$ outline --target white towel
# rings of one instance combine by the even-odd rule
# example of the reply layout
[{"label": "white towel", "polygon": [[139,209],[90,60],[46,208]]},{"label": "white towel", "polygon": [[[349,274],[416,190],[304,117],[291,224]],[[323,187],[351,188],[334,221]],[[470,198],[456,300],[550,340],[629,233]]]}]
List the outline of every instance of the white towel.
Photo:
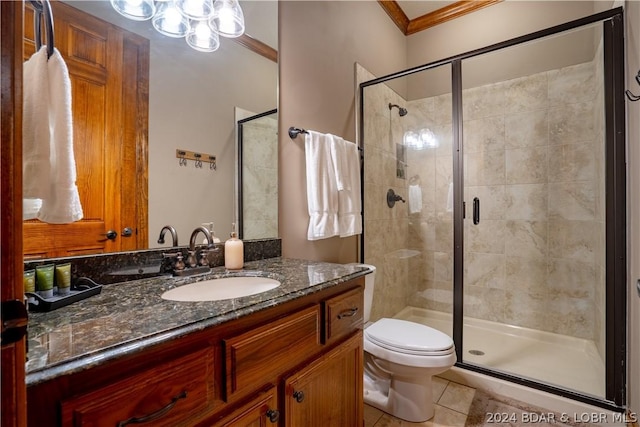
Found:
[{"label": "white towel", "polygon": [[422,208],[422,193],[421,188],[417,183],[409,185],[408,193],[409,213],[412,214],[421,212]]},{"label": "white towel", "polygon": [[447,200],[446,211],[449,212],[453,212],[453,184],[451,181],[449,187],[448,191]]},{"label": "white towel", "polygon": [[327,135],[331,142],[331,150],[333,158],[333,162],[336,167],[336,180],[338,192],[338,205],[339,233],[340,237],[347,237],[362,233],[361,196],[360,169],[360,158],[356,144],[352,142],[346,141],[341,137],[333,135]]},{"label": "white towel", "polygon": [[[70,223],[82,219],[83,213],[76,184],[76,168],[73,149],[73,130],[71,96],[71,84],[67,67],[57,48],[47,62],[46,45],[30,59],[36,59],[33,70],[25,72],[24,87],[32,87],[24,92],[31,92],[28,98],[24,98],[24,108],[32,112],[23,120],[23,129],[37,129],[37,136],[23,148],[24,158],[33,159],[23,172],[31,174],[25,177],[25,198],[42,198],[42,204],[36,218],[48,223]],[[49,153],[47,159],[43,156],[45,152]],[[37,87],[39,92],[33,92]],[[43,65],[46,70],[42,71]]]},{"label": "white towel", "polygon": [[[47,184],[50,178],[50,145],[49,104],[49,84],[46,46],[42,46],[42,48],[29,58],[23,65],[23,195],[24,199],[35,199],[39,201],[27,202],[28,206],[40,206],[41,202],[39,200],[49,196]],[[33,212],[31,218],[36,216]]]},{"label": "white towel", "polygon": [[331,153],[331,141],[327,135],[309,130],[305,137],[305,150],[308,210],[309,216],[308,237],[310,241],[327,238],[339,235],[338,206],[338,194],[335,167]]}]

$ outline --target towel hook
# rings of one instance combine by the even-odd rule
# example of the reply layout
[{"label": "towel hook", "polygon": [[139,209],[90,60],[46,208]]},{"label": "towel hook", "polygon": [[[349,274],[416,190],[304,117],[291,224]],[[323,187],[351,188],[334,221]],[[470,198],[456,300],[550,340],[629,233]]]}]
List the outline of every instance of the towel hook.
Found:
[{"label": "towel hook", "polygon": [[198,168],[202,168],[202,162],[201,157],[203,156],[199,153],[194,153],[195,161],[195,167]]},{"label": "towel hook", "polygon": [[185,158],[186,152],[184,151],[179,150],[177,154],[178,154],[179,161],[179,165],[182,166],[187,166],[187,159]]}]

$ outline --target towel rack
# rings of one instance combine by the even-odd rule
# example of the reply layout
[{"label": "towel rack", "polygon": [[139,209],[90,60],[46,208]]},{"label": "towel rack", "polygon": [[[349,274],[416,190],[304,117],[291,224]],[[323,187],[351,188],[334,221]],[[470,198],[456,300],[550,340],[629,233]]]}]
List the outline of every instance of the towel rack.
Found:
[{"label": "towel rack", "polygon": [[294,127],[290,127],[288,131],[288,133],[291,139],[295,139],[300,133],[307,134],[308,134],[308,131],[304,129]]},{"label": "towel rack", "polygon": [[[296,139],[299,134],[306,134],[310,133],[306,130],[301,128],[293,127],[293,126],[289,128],[288,133],[290,138],[292,139]],[[358,146],[357,149],[361,152],[363,151],[363,147]]]},{"label": "towel rack", "polygon": [[42,30],[41,28],[42,18],[44,16],[46,36],[47,55],[49,59],[53,55],[54,49],[54,27],[52,9],[49,0],[29,0],[34,9],[34,35],[36,50],[37,51],[42,47]]}]

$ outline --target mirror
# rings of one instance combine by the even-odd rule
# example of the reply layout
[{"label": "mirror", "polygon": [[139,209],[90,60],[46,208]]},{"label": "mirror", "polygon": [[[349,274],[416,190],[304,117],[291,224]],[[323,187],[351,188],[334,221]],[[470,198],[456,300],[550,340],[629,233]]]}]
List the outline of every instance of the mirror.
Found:
[{"label": "mirror", "polygon": [[[210,53],[199,52],[190,48],[184,40],[167,37],[157,32],[149,21],[138,22],[125,19],[115,12],[108,1],[70,1],[64,1],[73,7],[124,29],[143,36],[150,41],[148,145],[148,248],[167,246],[171,243],[157,244],[159,232],[164,225],[170,224],[178,231],[180,245],[187,244],[192,230],[204,223],[214,223],[215,234],[223,241],[229,236],[232,223],[237,221],[236,164],[236,108],[260,112],[274,109],[277,105],[277,86],[278,64],[231,39],[220,37],[220,49]],[[248,35],[273,48],[277,48],[277,1],[241,1]],[[179,149],[216,156],[216,169],[209,168],[207,162],[199,169],[192,160],[182,166],[176,154]],[[57,35],[55,40],[65,40]]]},{"label": "mirror", "polygon": [[247,116],[248,112],[240,109],[235,116],[246,116],[238,121],[238,202],[239,236],[243,239],[254,239],[273,238],[278,236],[278,133],[277,110],[272,110],[262,113]]}]

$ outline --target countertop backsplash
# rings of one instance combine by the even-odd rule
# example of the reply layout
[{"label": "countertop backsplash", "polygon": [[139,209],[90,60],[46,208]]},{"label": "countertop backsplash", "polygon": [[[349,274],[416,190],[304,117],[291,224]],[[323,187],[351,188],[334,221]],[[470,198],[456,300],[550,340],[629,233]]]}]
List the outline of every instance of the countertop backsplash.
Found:
[{"label": "countertop backsplash", "polygon": [[[87,277],[99,284],[103,285],[158,276],[164,274],[170,274],[170,267],[167,260],[163,258],[163,254],[174,253],[180,250],[186,260],[188,247],[181,246],[177,248],[167,247],[135,251],[71,257],[51,258],[40,260],[25,261],[25,271],[32,269],[39,265],[71,263],[71,280],[73,284],[79,277]],[[244,262],[256,261],[281,256],[281,239],[244,240]],[[209,252],[209,263],[210,267],[224,266],[224,242],[216,244],[217,251]],[[196,248],[204,248],[204,245],[200,245]],[[154,273],[156,266],[158,271]]]}]

